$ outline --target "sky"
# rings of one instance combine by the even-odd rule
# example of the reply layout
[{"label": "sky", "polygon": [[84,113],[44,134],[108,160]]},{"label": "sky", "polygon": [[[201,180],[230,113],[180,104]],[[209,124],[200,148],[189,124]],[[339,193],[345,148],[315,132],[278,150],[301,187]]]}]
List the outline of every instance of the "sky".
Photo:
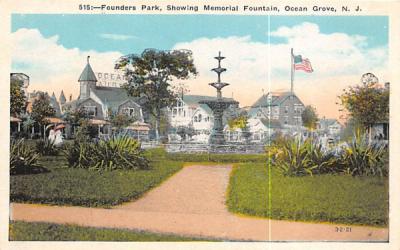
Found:
[{"label": "sky", "polygon": [[313,73],[295,71],[294,82],[295,92],[306,105],[314,105],[320,117],[339,118],[339,107],[336,103],[338,95],[348,86],[359,84],[362,73],[371,72],[378,76],[381,82],[389,81],[387,68],[388,58],[388,18],[384,16],[269,16],[201,15],[73,15],[13,14],[11,28],[13,44],[12,59],[12,72],[23,72],[29,75],[31,79],[29,90],[43,90],[53,92],[58,96],[62,88],[68,97],[71,93],[75,99],[79,94],[79,84],[77,80],[86,62],[86,57],[90,54],[92,68],[97,72],[112,72],[115,61],[121,56],[134,53],[139,55],[145,48],[167,49],[190,49],[193,53],[194,62],[199,72],[198,76],[184,82],[190,90],[189,94],[215,95],[215,90],[207,85],[216,80],[216,75],[209,70],[217,65],[213,58],[220,51],[226,58],[221,65],[229,70],[222,74],[222,80],[231,84],[223,89],[223,95],[237,99],[241,106],[250,106],[266,91],[282,91],[290,89],[290,48],[294,48],[294,53],[309,59],[314,69]]}]

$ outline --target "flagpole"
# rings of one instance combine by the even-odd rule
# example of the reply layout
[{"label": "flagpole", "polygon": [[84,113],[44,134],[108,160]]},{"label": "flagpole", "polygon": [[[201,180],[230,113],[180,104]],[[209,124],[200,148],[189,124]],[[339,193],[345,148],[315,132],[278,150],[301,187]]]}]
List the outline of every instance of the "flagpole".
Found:
[{"label": "flagpole", "polygon": [[293,48],[291,48],[291,93],[293,96],[294,92],[294,88],[293,84],[294,78],[294,63]]}]

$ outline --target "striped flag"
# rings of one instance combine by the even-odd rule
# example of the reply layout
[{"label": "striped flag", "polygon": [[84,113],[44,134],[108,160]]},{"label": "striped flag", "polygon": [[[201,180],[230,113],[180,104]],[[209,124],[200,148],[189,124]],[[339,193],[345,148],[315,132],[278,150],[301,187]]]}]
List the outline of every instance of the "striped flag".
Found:
[{"label": "striped flag", "polygon": [[313,70],[310,62],[309,59],[305,58],[304,57],[303,59],[301,55],[293,55],[294,70],[302,70],[309,73],[313,72]]}]

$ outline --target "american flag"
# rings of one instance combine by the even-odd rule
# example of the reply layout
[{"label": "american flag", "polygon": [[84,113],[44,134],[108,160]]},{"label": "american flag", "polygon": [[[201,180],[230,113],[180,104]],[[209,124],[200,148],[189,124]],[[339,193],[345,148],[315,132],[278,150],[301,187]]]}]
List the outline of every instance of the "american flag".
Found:
[{"label": "american flag", "polygon": [[293,58],[294,66],[294,70],[302,70],[309,73],[313,72],[313,70],[310,62],[309,59],[305,58],[301,58],[303,57],[300,55],[294,55]]}]

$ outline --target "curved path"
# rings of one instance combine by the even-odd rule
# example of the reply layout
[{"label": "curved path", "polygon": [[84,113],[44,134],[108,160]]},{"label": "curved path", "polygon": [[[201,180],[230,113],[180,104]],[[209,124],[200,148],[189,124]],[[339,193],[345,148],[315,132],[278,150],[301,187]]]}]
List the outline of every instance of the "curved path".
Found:
[{"label": "curved path", "polygon": [[225,206],[225,195],[228,184],[231,166],[217,166],[189,166],[184,168],[161,185],[148,192],[145,196],[138,200],[117,206],[111,209],[57,206],[23,204],[15,203],[11,204],[11,219],[38,222],[68,223],[94,227],[124,228],[164,233],[171,233],[190,236],[196,236],[216,238],[231,240],[275,241],[287,240],[294,241],[388,241],[388,230],[379,228],[351,226],[351,232],[336,233],[335,230],[337,225],[331,224],[305,223],[263,219],[240,216],[229,213]]}]

